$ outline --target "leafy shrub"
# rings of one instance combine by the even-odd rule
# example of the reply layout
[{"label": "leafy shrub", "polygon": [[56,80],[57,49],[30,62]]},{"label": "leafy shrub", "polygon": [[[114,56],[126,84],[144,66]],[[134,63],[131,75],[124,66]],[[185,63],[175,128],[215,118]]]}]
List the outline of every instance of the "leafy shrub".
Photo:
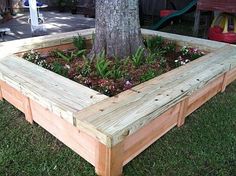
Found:
[{"label": "leafy shrub", "polygon": [[160,57],[160,62],[159,60],[160,66],[163,70],[164,69],[167,67],[167,62],[166,58],[162,57]]},{"label": "leafy shrub", "polygon": [[74,45],[78,50],[82,50],[86,49],[86,45],[85,38],[81,36],[78,34],[79,35],[73,38],[73,43]]},{"label": "leafy shrub", "polygon": [[177,48],[175,43],[173,42],[169,42],[169,44],[168,42],[164,48],[164,50],[168,53],[172,53],[176,51],[176,47]]},{"label": "leafy shrub", "polygon": [[147,56],[145,62],[146,60],[146,63],[150,65],[154,63],[155,61],[156,55],[158,54],[154,53],[149,53]]},{"label": "leafy shrub", "polygon": [[121,69],[121,67],[119,67],[116,65],[114,65],[111,70],[110,72],[110,76],[111,78],[117,80],[115,79],[119,79],[122,78],[124,73]]},{"label": "leafy shrub", "polygon": [[64,61],[69,62],[74,61],[72,60],[76,57],[81,57],[83,54],[84,56],[84,54],[86,50],[81,50],[77,51],[75,53],[73,52],[71,52],[68,54],[67,55],[65,54],[61,51],[56,51],[57,56],[63,59]]},{"label": "leafy shrub", "polygon": [[164,38],[160,36],[157,36],[149,38],[146,40],[146,45],[148,49],[152,52],[153,52],[157,49],[162,47],[164,43]]},{"label": "leafy shrub", "polygon": [[111,71],[109,69],[110,61],[106,59],[105,52],[104,50],[103,52],[102,52],[98,54],[96,59],[96,63],[95,67],[98,75],[99,76],[103,78],[107,78],[110,75]]},{"label": "leafy shrub", "polygon": [[147,81],[155,77],[156,75],[156,74],[155,70],[151,69],[149,70],[140,77],[140,81],[143,82]]},{"label": "leafy shrub", "polygon": [[136,52],[132,57],[131,59],[134,66],[137,68],[141,65],[142,65],[144,57],[144,48],[140,47],[139,47]]},{"label": "leafy shrub", "polygon": [[51,66],[48,64],[47,64],[46,60],[42,57],[41,57],[40,53],[36,52],[33,50],[31,50],[31,51],[24,54],[23,57],[24,59],[28,61],[38,65],[45,68],[50,69]]},{"label": "leafy shrub", "polygon": [[84,63],[82,67],[78,66],[77,68],[77,72],[83,76],[84,77],[88,76],[92,71],[91,65],[91,61],[87,58],[84,56],[83,55],[84,61]]},{"label": "leafy shrub", "polygon": [[65,67],[61,64],[58,62],[54,62],[52,65],[52,71],[60,75],[67,77],[68,75],[68,73],[69,69]]},{"label": "leafy shrub", "polygon": [[183,46],[180,51],[181,51],[182,55],[185,56],[189,57],[190,60],[194,60],[204,55],[205,55],[205,53],[200,51],[196,48],[192,48],[184,46]]}]

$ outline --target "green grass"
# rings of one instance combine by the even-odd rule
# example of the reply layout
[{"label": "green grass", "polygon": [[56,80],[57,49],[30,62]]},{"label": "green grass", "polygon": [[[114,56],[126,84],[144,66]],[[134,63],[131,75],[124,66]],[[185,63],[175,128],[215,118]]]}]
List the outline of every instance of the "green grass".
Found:
[{"label": "green grass", "polygon": [[[227,88],[226,92],[217,96],[201,108],[187,118],[186,123],[182,128],[175,128],[168,133],[140,155],[128,164],[124,169],[124,174],[128,176],[179,175],[234,175],[236,171],[236,81],[231,86]],[[30,126],[24,119],[24,115],[6,102],[0,102],[0,175],[18,176],[41,175],[84,176],[95,175],[93,167],[88,163],[36,124]]]}]

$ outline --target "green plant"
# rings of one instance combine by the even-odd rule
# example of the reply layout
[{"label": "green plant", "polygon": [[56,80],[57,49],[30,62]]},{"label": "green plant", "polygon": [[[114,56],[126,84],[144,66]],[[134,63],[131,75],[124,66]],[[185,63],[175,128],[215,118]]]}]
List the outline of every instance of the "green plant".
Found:
[{"label": "green plant", "polygon": [[86,49],[86,45],[85,38],[81,36],[78,34],[78,36],[73,37],[73,43],[75,47],[79,50],[83,50]]},{"label": "green plant", "polygon": [[81,50],[74,52],[70,52],[69,55],[64,54],[62,51],[56,51],[57,56],[61,58],[65,61],[67,62],[71,62],[75,57],[81,57],[83,54],[84,56],[84,54],[86,50]]},{"label": "green plant", "polygon": [[54,62],[52,65],[52,71],[63,76],[67,77],[68,73],[69,70],[67,70],[69,69],[63,66],[63,65],[58,62]]},{"label": "green plant", "polygon": [[140,47],[139,47],[136,52],[132,57],[131,59],[134,66],[137,68],[143,63],[144,53],[144,48]]},{"label": "green plant", "polygon": [[150,65],[154,63],[155,61],[156,55],[158,54],[154,53],[149,53],[147,56],[145,62],[146,60],[146,63]]},{"label": "green plant", "polygon": [[105,55],[105,51],[102,52],[98,54],[96,59],[96,63],[95,67],[98,75],[103,78],[107,78],[110,75],[111,71],[109,69],[110,61],[106,59]]},{"label": "green plant", "polygon": [[171,42],[167,43],[165,47],[164,46],[164,50],[168,53],[177,51],[176,50],[176,44],[174,42]]},{"label": "green plant", "polygon": [[200,51],[196,48],[192,48],[184,46],[183,46],[180,51],[183,56],[185,56],[189,57],[190,60],[194,60],[204,55],[205,55],[205,53]]},{"label": "green plant", "polygon": [[41,53],[36,52],[33,50],[31,50],[31,51],[24,54],[23,57],[24,59],[28,61],[38,65],[45,68],[50,69],[50,65],[46,62],[45,58],[44,58],[39,54]]},{"label": "green plant", "polygon": [[123,77],[124,73],[121,69],[121,67],[117,67],[117,65],[114,65],[112,68],[111,72],[110,70],[110,77],[114,79],[119,79]]},{"label": "green plant", "polygon": [[90,60],[84,56],[83,55],[84,63],[82,67],[78,66],[77,68],[77,72],[83,76],[84,77],[88,76],[92,71],[91,64],[91,60]]},{"label": "green plant", "polygon": [[162,47],[164,43],[164,38],[160,36],[157,36],[149,38],[146,40],[146,45],[148,49],[152,52],[153,52],[157,49]]},{"label": "green plant", "polygon": [[166,68],[167,66],[167,62],[166,58],[162,57],[160,57],[159,61],[161,69],[162,68]]},{"label": "green plant", "polygon": [[155,77],[156,75],[156,74],[155,70],[151,69],[150,69],[140,77],[140,81],[143,82],[147,81]]}]

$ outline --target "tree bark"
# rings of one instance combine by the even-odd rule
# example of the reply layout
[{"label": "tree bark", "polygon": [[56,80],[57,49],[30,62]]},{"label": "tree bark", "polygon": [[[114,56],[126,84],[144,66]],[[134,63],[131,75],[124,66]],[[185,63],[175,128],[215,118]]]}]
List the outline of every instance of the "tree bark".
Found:
[{"label": "tree bark", "polygon": [[139,15],[139,0],[96,0],[96,24],[95,39],[92,51],[93,54],[97,54],[104,50],[106,53],[107,57],[113,57],[124,58],[133,54],[140,47],[144,47],[142,39],[140,26]]}]

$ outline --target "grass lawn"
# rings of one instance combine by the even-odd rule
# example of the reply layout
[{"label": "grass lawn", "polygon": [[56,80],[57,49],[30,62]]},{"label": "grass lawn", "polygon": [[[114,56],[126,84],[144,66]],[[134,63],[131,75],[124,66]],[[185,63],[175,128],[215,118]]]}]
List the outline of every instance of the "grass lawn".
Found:
[{"label": "grass lawn", "polygon": [[[178,175],[234,175],[236,171],[236,81],[230,86],[228,87],[225,93],[219,95],[214,98],[204,106],[188,117],[185,125],[180,128],[175,128],[168,133],[126,166],[123,173],[128,176]],[[24,115],[6,102],[0,102],[0,175],[18,176],[39,175],[71,176],[76,175],[86,176],[95,175],[93,167],[43,129],[35,124],[30,126],[24,119]]]}]

